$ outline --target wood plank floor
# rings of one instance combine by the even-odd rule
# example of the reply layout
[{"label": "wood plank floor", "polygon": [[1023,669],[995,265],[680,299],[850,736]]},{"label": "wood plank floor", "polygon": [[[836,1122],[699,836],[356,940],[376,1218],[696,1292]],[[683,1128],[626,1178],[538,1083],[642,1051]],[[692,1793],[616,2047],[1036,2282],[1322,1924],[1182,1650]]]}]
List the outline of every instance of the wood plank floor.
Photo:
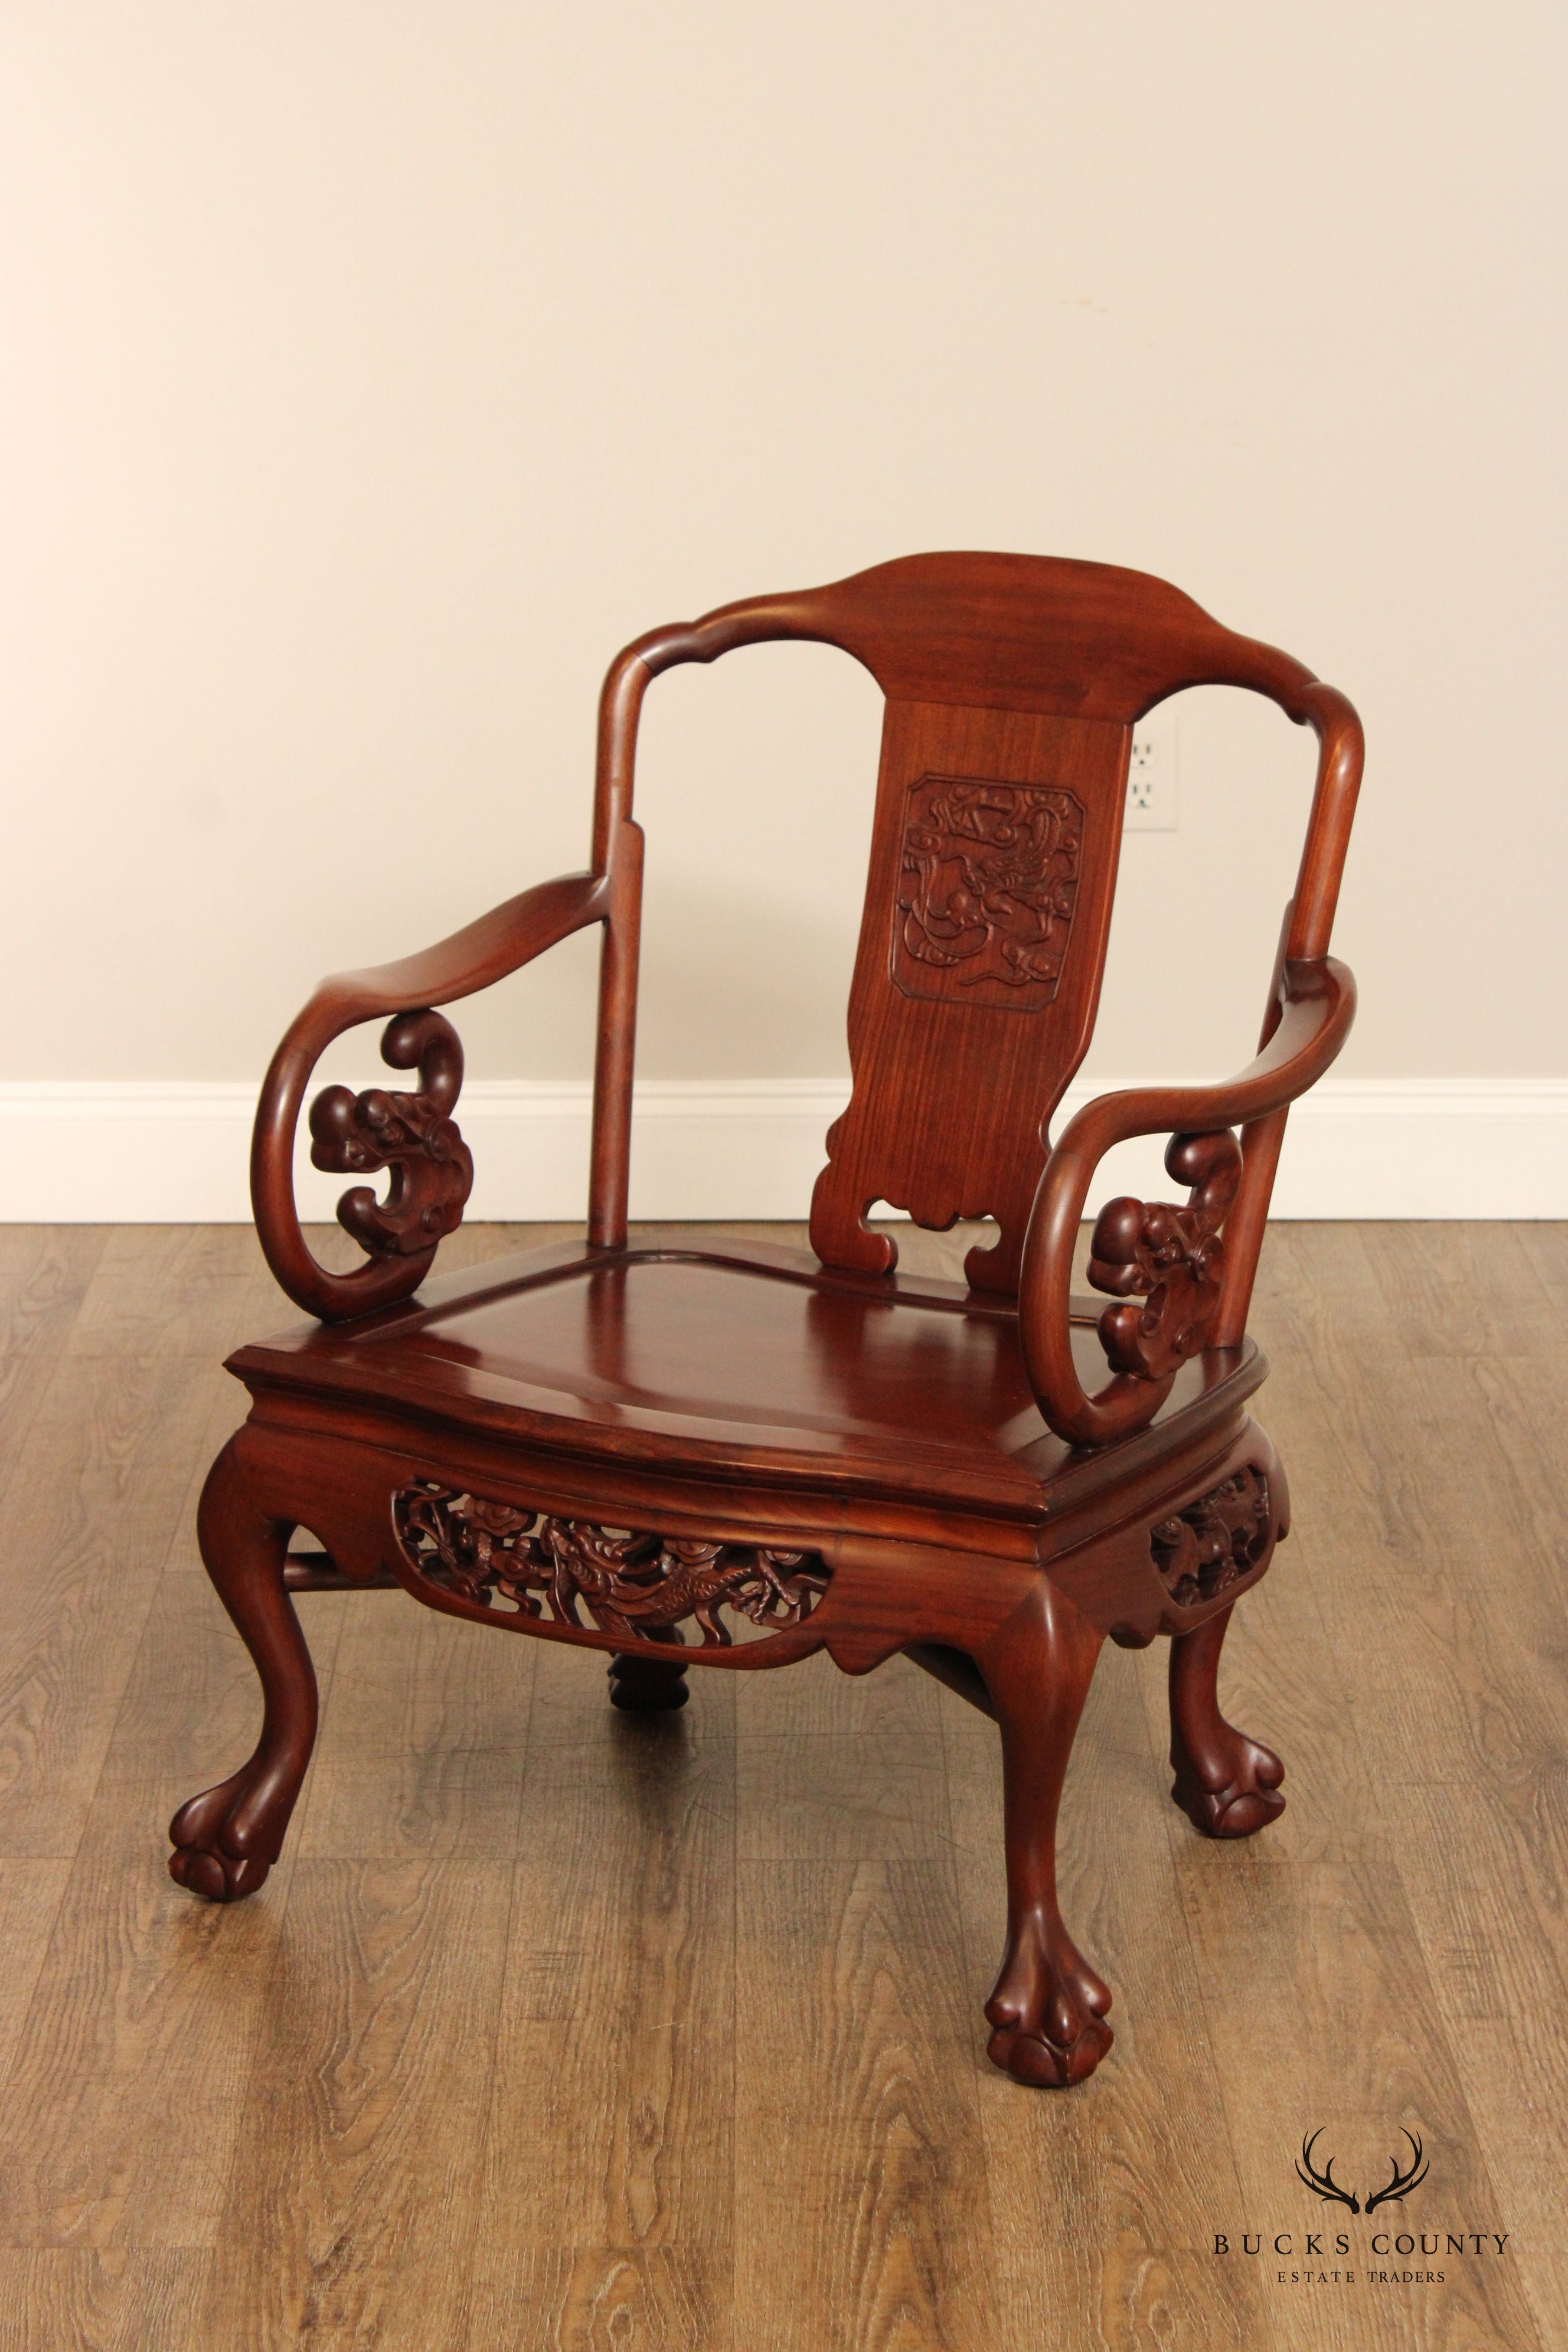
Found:
[{"label": "wood plank floor", "polygon": [[[1289,1808],[1264,1837],[1236,1848],[1205,1844],[1166,1799],[1162,1652],[1105,1654],[1079,1741],[1063,1817],[1067,1916],[1115,1993],[1116,2047],[1083,2089],[1032,2095],[988,2068],[980,2016],[1002,1937],[1000,1780],[994,1729],[902,1661],[851,1682],[821,1659],[774,1675],[700,1677],[682,1715],[638,1722],[612,1712],[595,1655],[485,1635],[382,1592],[300,1601],[324,1691],[321,1740],[284,1861],[257,1900],[222,1911],[182,1895],[163,1874],[163,1828],[177,1801],[241,1760],[258,1717],[253,1675],[201,1572],[193,1531],[199,1481],[244,1402],[217,1367],[226,1349],[291,1318],[241,1228],[0,1229],[0,2352],[252,2352],[272,2347],[855,2352],[1563,2347],[1568,2316],[1568,1226],[1276,1226],[1253,1322],[1275,1365],[1259,1409],[1290,1470],[1297,1531],[1228,1643],[1227,1710],[1286,1757]],[[1431,2161],[1422,2188],[1369,2217],[1318,2204],[1292,2168],[1306,2131],[1364,2198],[1410,2128]],[[443,1262],[493,1255],[542,1231],[472,1227]],[[906,1233],[906,1262],[948,1271],[964,1239]]]}]

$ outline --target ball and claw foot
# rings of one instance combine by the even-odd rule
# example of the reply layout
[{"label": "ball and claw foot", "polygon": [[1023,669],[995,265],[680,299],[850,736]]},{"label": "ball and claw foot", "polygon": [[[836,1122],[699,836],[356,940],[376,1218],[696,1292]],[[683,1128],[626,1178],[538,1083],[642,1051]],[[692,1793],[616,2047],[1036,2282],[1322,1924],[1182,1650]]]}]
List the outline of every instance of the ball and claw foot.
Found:
[{"label": "ball and claw foot", "polygon": [[1234,1603],[1171,1642],[1169,1674],[1173,1798],[1202,1835],[1230,1840],[1253,1834],[1282,1813],[1286,1801],[1278,1792],[1285,1771],[1279,1756],[1230,1724],[1218,1709],[1217,1668]]},{"label": "ball and claw foot", "polygon": [[1277,1818],[1285,1809],[1286,1799],[1279,1792],[1285,1767],[1277,1754],[1221,1720],[1220,1736],[1209,1743],[1202,1764],[1176,1743],[1173,1743],[1173,1799],[1202,1834],[1217,1840],[1251,1836]]},{"label": "ball and claw foot", "polygon": [[608,1667],[611,1703],[620,1710],[640,1713],[666,1712],[684,1707],[689,1696],[684,1664],[661,1658],[616,1654]]},{"label": "ball and claw foot", "polygon": [[1064,2088],[1088,2078],[1110,2049],[1115,2036],[1105,2018],[1112,2001],[1109,1990],[1077,1950],[1061,1922],[1039,1918],[1013,1937],[984,2015],[993,2028],[987,2049],[992,2063],[1021,2083],[1035,2087]]},{"label": "ball and claw foot", "polygon": [[186,1801],[171,1822],[170,1837],[175,1850],[169,1857],[169,1873],[177,1885],[213,1902],[238,1901],[261,1887],[278,1853],[282,1830],[269,1837],[247,1801],[250,1792],[247,1774],[243,1772]]}]

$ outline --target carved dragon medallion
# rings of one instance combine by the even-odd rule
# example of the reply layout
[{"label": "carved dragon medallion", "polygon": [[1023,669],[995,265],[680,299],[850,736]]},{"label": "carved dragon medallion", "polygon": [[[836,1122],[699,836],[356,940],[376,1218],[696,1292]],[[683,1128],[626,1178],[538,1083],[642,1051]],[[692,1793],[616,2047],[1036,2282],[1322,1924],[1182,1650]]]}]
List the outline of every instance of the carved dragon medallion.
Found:
[{"label": "carved dragon medallion", "polygon": [[1079,874],[1086,811],[1070,791],[928,773],[909,788],[889,968],[894,984],[907,996],[1029,1012],[1054,1001],[1065,962]]}]

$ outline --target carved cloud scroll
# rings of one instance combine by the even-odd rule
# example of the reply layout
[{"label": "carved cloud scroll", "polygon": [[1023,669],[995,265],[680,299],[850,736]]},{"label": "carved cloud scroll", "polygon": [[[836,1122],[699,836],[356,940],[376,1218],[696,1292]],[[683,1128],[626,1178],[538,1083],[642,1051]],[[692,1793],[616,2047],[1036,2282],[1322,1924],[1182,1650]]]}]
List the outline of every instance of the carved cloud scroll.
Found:
[{"label": "carved cloud scroll", "polygon": [[681,1625],[693,1622],[699,1647],[729,1647],[735,1634],[721,1612],[731,1612],[766,1633],[798,1624],[812,1612],[826,1588],[831,1571],[818,1554],[741,1543],[689,1539],[570,1520],[422,1480],[396,1494],[393,1519],[405,1561],[419,1581],[498,1613],[612,1635],[620,1643],[685,1642]]}]

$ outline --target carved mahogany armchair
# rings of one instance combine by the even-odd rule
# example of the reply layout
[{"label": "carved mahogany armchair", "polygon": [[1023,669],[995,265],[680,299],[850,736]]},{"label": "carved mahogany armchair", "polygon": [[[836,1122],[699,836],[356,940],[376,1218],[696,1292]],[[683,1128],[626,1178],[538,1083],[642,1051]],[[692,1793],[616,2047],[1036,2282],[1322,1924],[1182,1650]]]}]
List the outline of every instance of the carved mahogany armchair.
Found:
[{"label": "carved mahogany armchair", "polygon": [[[259,1237],[280,1285],[316,1320],[233,1356],[254,1404],[208,1476],[198,1527],[208,1572],[257,1664],[266,1707],[257,1750],[231,1779],[186,1802],[172,1822],[174,1877],[218,1901],[254,1892],[278,1855],[316,1730],[316,1687],[291,1591],[389,1584],[476,1625],[606,1651],[618,1706],[679,1707],[689,1664],[762,1671],[824,1648],[851,1675],[902,1651],[999,1722],[1009,1909],[1004,1963],[987,2010],[994,2062],[1032,2085],[1079,2081],[1110,2046],[1108,1989],[1075,1948],[1056,1904],[1055,1826],[1068,1756],[1100,1644],[1169,1639],[1173,1799],[1206,1836],[1248,1836],[1281,1811],[1281,1763],[1218,1712],[1215,1672],[1230,1613],[1288,1529],[1287,1486],[1273,1447],[1246,1409],[1267,1372],[1246,1318],[1288,1108],[1335,1058],[1353,1015],[1352,977],[1326,953],[1363,751],[1350,703],[1284,654],[1225,630],[1172,586],[1121,569],[1017,556],[944,553],[894,562],[821,590],[741,603],[640,638],[615,661],[602,696],[591,869],[531,888],[423,955],[324,982],[288,1033],[264,1082],[251,1172]],[[642,696],[661,670],[783,638],[824,640],[859,658],[887,697],[870,868],[848,1017],[854,1088],[813,1195],[809,1253],[665,1233],[628,1244],[627,1188],[643,841],[631,804]],[[1309,831],[1253,1063],[1226,1083],[1106,1094],[1047,1145],[1047,1123],[1090,1038],[1111,908],[1133,720],[1175,690],[1207,681],[1257,690],[1315,730],[1321,750]],[[437,1243],[459,1223],[473,1169],[455,1120],[463,1055],[440,1006],[484,988],[590,923],[603,933],[587,1238],[432,1280]],[[390,1014],[381,1050],[412,1091],[326,1089],[310,1108],[314,1163],[359,1178],[338,1213],[367,1260],[349,1275],[324,1270],[304,1242],[291,1192],[295,1129],[313,1065],[341,1032]],[[1102,1156],[1123,1139],[1162,1134],[1180,1205],[1112,1200],[1096,1223],[1088,1279],[1115,1304],[1068,1296],[1072,1244]],[[899,1276],[895,1242],[865,1222],[879,1201],[934,1229],[991,1214],[998,1237],[966,1258],[967,1285]]]}]

